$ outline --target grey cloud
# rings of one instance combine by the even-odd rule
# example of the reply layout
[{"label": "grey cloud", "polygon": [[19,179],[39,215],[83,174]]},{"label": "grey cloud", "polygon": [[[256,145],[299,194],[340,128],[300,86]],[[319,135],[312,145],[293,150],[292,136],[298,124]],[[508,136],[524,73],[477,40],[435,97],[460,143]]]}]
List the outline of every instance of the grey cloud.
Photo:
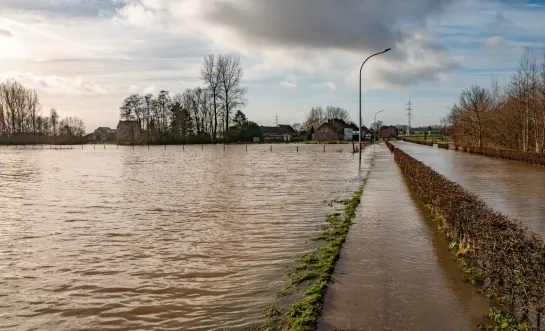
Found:
[{"label": "grey cloud", "polygon": [[[394,0],[286,0],[253,0],[242,7],[239,2],[217,2],[208,9],[207,16],[210,21],[235,30],[245,37],[257,43],[281,44],[290,47],[334,48],[351,51],[372,50],[379,50],[389,47],[393,47],[405,41],[408,34],[404,32],[406,26],[419,27],[425,26],[427,17],[441,12],[449,5],[458,0],[414,0],[410,1]],[[440,50],[441,45],[427,45]]]},{"label": "grey cloud", "polygon": [[13,33],[12,35],[11,31],[4,29],[0,28],[0,36],[9,37],[7,38],[12,37],[13,37]]},{"label": "grey cloud", "polygon": [[106,0],[2,0],[2,8],[0,9],[0,13],[5,10],[23,10],[33,12],[38,12],[52,15],[71,16],[98,16],[113,15],[116,9],[121,7],[124,5],[120,1]]},{"label": "grey cloud", "polygon": [[410,86],[420,81],[436,81],[440,79],[440,74],[447,71],[462,68],[459,63],[452,61],[445,61],[436,66],[432,66],[419,68],[412,68],[405,70],[381,70],[377,76],[387,83],[398,86]]},{"label": "grey cloud", "polygon": [[497,11],[494,17],[493,24],[503,25],[512,23],[511,21],[507,19],[501,11]]}]

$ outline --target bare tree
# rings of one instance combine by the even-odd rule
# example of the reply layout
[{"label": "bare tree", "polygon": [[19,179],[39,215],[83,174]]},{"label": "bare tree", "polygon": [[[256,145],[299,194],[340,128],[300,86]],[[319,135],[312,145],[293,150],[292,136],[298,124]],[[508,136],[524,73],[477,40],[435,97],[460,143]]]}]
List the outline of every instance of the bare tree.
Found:
[{"label": "bare tree", "polygon": [[85,126],[82,120],[76,117],[68,117],[63,119],[59,123],[59,132],[61,135],[65,135],[76,138],[81,138],[85,133]]},{"label": "bare tree", "polygon": [[241,82],[243,75],[243,70],[240,64],[240,58],[225,54],[218,57],[217,68],[219,75],[221,94],[221,99],[223,104],[224,112],[225,132],[227,132],[229,128],[229,122],[232,110],[238,107],[243,107],[246,103],[245,95],[247,90],[241,86]]},{"label": "bare tree", "polygon": [[472,136],[477,138],[478,146],[483,147],[483,142],[485,121],[487,120],[488,112],[492,109],[493,103],[492,97],[489,91],[481,86],[473,85],[472,87],[463,91],[460,97],[459,104],[456,108],[459,124],[461,124]]},{"label": "bare tree", "polygon": [[57,134],[57,130],[59,118],[59,116],[56,110],[54,108],[50,110],[50,120],[52,131],[52,136],[56,136]]},{"label": "bare tree", "polygon": [[215,140],[217,136],[218,118],[219,102],[219,98],[221,91],[221,87],[220,72],[215,55],[210,54],[204,57],[204,66],[201,71],[201,76],[209,91],[211,95],[212,102],[213,116],[213,122],[212,139]]},{"label": "bare tree", "polygon": [[325,115],[326,119],[340,119],[348,123],[350,122],[350,117],[349,112],[345,109],[340,107],[332,106],[327,106],[326,109]]}]

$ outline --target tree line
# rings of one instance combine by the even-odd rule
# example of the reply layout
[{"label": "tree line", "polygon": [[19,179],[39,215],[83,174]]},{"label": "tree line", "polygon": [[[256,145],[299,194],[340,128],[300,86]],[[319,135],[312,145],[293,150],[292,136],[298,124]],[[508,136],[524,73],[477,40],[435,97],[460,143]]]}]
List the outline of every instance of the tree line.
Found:
[{"label": "tree line", "polygon": [[310,131],[318,129],[319,126],[331,119],[340,119],[344,121],[349,124],[351,120],[349,113],[346,109],[340,107],[334,106],[328,106],[324,108],[320,106],[316,106],[311,108],[311,109],[307,115],[304,123],[297,123],[293,124],[293,128],[298,131]]},{"label": "tree line", "polygon": [[[212,142],[232,140],[242,137],[235,134],[229,134],[229,130],[245,131],[246,134],[251,127],[256,129],[240,110],[247,102],[245,97],[247,89],[242,86],[243,70],[241,66],[239,57],[227,54],[215,55],[205,55],[201,76],[203,86],[186,89],[183,93],[179,93],[172,96],[169,91],[161,90],[157,95],[149,94],[144,95],[133,94],[126,98],[120,108],[120,117],[124,120],[136,121],[137,129],[142,132],[143,142],[150,143],[178,142]],[[230,121],[238,115],[237,122]]]},{"label": "tree line", "polygon": [[500,148],[517,150],[528,152],[543,153],[545,144],[545,53],[539,65],[535,55],[526,51],[521,58],[518,70],[510,78],[504,86],[500,86],[497,81],[493,82],[491,87],[487,88],[478,85],[474,85],[462,91],[458,101],[452,108],[446,119],[451,126],[450,131],[455,143],[459,145]]},{"label": "tree line", "polygon": [[71,138],[82,138],[85,133],[85,126],[82,120],[76,117],[68,117],[61,119],[55,109],[51,109],[49,116],[42,116],[42,108],[36,91],[25,87],[17,81],[11,79],[0,83],[0,135],[10,137],[19,133],[25,133],[42,134],[47,137],[64,136]]}]

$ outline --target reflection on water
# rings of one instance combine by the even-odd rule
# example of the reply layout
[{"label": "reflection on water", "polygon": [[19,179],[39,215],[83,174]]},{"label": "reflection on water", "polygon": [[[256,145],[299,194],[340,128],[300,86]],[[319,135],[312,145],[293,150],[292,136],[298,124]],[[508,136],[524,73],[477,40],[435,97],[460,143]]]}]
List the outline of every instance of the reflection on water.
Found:
[{"label": "reflection on water", "polygon": [[106,149],[42,150],[0,149],[0,329],[27,330],[132,330],[139,329],[178,330],[182,329],[203,330],[223,326],[241,328],[262,320],[262,308],[273,299],[286,266],[310,246],[305,241],[320,230],[327,206],[323,202],[348,194],[358,186],[358,156],[350,153],[351,146],[329,146],[325,154],[321,145],[301,145],[297,153],[295,145],[274,145],[272,153],[267,145],[249,145],[247,153],[244,146],[212,146],[201,146],[136,148],[110,146]]},{"label": "reflection on water", "polygon": [[470,284],[463,281],[463,276],[447,248],[447,243],[437,229],[437,225],[426,219],[424,211],[412,198],[393,157],[384,145],[377,149],[374,167],[365,186],[362,201],[336,267],[334,276],[335,282],[329,287],[320,324],[319,330],[343,329],[348,330],[466,330],[476,329],[488,307],[487,299],[478,295]]},{"label": "reflection on water", "polygon": [[545,167],[536,166],[518,162],[448,150],[423,146],[411,143],[401,142],[394,142],[394,145],[429,166],[435,170],[478,196],[492,208],[521,221],[530,230],[545,236],[545,207],[543,196],[545,189]]}]

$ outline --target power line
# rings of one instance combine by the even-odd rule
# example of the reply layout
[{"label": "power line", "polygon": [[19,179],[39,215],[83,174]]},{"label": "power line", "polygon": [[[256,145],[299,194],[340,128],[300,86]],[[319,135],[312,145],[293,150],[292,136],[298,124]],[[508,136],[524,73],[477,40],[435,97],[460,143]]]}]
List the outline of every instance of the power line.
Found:
[{"label": "power line", "polygon": [[277,116],[276,114],[275,119],[276,126],[278,126],[278,114]]},{"label": "power line", "polygon": [[412,111],[413,110],[411,100],[409,99],[407,111],[408,121],[407,132],[407,136],[410,136],[411,125]]}]

